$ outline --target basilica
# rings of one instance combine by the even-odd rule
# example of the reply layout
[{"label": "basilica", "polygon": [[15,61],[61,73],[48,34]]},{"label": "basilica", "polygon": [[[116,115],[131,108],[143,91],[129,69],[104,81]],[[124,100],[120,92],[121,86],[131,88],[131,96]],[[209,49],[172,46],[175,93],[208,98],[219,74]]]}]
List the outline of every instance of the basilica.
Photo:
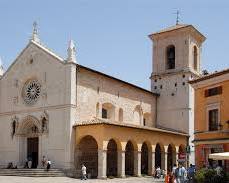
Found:
[{"label": "basilica", "polygon": [[31,158],[33,163],[31,167],[36,168],[41,166],[42,157],[46,155],[52,162],[52,166],[61,169],[71,176],[79,176],[82,164],[86,165],[89,176],[97,178],[105,178],[111,176],[117,177],[151,175],[158,166],[165,170],[171,170],[173,164],[179,161],[185,163],[194,162],[194,147],[192,143],[193,137],[194,113],[193,114],[194,96],[193,90],[188,82],[189,80],[200,76],[200,50],[205,38],[193,25],[179,24],[148,35],[152,43],[153,58],[152,62],[151,87],[150,91],[114,77],[77,63],[76,49],[73,40],[70,41],[67,50],[67,58],[62,58],[45,46],[39,37],[36,25],[34,27],[31,39],[25,47],[15,59],[6,71],[0,64],[0,167],[6,167],[10,161],[22,168],[26,159]]}]

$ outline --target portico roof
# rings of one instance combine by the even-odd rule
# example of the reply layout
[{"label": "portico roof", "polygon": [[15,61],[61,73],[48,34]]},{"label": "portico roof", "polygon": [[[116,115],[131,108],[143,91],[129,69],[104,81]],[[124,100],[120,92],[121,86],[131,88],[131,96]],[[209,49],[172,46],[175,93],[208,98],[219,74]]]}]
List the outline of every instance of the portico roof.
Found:
[{"label": "portico roof", "polygon": [[184,136],[189,136],[188,134],[179,132],[166,130],[158,128],[157,128],[146,126],[135,125],[126,123],[122,123],[108,120],[108,119],[95,118],[93,119],[77,123],[72,127],[75,128],[78,126],[82,126],[97,125],[110,125],[124,127],[138,129],[150,131],[166,133],[174,134]]}]

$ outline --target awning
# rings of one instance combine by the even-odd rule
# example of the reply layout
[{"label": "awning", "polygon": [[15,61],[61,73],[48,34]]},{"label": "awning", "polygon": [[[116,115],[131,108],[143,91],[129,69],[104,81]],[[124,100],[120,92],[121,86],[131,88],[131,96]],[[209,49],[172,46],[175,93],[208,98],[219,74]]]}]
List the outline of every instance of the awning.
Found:
[{"label": "awning", "polygon": [[229,152],[224,152],[222,153],[215,153],[209,154],[209,159],[218,160],[229,160]]}]

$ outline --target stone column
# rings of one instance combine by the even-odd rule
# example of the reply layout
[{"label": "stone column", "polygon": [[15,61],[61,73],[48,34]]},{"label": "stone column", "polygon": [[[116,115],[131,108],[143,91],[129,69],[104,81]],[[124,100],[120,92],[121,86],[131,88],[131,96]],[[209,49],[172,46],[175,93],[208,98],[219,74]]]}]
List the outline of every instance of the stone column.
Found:
[{"label": "stone column", "polygon": [[140,177],[141,175],[141,151],[134,151],[134,175]]},{"label": "stone column", "polygon": [[167,158],[168,154],[167,151],[164,153],[165,157],[164,161],[165,163],[165,173],[167,173]]},{"label": "stone column", "polygon": [[107,150],[99,149],[98,150],[98,178],[101,179],[105,179],[107,178],[106,174],[107,170]]},{"label": "stone column", "polygon": [[151,151],[153,152],[149,152],[148,161],[149,161],[148,164],[148,175],[153,175],[153,174],[155,170],[155,151]]},{"label": "stone column", "polygon": [[177,165],[179,158],[179,152],[176,152],[176,162],[175,162]]},{"label": "stone column", "polygon": [[121,150],[118,150],[118,170],[117,174],[118,172],[118,177],[124,178],[125,176],[125,151]]}]

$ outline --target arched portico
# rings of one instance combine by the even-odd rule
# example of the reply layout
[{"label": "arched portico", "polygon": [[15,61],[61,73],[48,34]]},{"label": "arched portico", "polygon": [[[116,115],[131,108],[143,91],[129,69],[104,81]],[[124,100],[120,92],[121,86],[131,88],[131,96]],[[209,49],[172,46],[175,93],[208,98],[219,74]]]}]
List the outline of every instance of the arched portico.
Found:
[{"label": "arched portico", "polygon": [[107,147],[107,177],[112,176],[117,176],[118,174],[118,148],[117,144],[114,139],[110,139],[112,140],[109,140]]},{"label": "arched portico", "polygon": [[[82,139],[86,136],[91,136],[96,143],[95,148],[93,148],[97,150],[97,166],[98,177],[103,179],[112,176],[124,177],[129,176],[141,176],[141,174],[148,174],[152,175],[155,169],[154,167],[160,166],[162,169],[167,170],[167,161],[170,156],[170,148],[174,149],[174,145],[169,143],[172,137],[177,148],[180,144],[187,142],[185,138],[181,138],[176,134],[168,135],[163,132],[165,131],[160,132],[159,130],[153,133],[148,129],[146,130],[128,126],[125,126],[125,124],[116,124],[112,125],[110,121],[108,125],[105,121],[104,123],[91,125],[91,124],[86,125],[80,124],[76,127],[76,147],[80,146]],[[158,135],[164,135],[159,143],[157,140]],[[87,142],[85,146],[92,143]],[[164,144],[171,144],[165,147]],[[175,142],[178,141],[179,143]]]},{"label": "arched portico", "polygon": [[134,146],[132,142],[130,141],[128,141],[126,145],[125,152],[125,175],[133,176],[134,174]]},{"label": "arched portico", "polygon": [[172,171],[172,168],[173,166],[176,162],[176,150],[174,145],[173,144],[169,144],[167,151],[167,170]]},{"label": "arched portico", "polygon": [[141,152],[141,174],[143,175],[147,175],[149,171],[149,153],[150,155],[149,149],[146,142],[145,141],[142,145]]},{"label": "arched portico", "polygon": [[96,139],[91,136],[87,135],[80,139],[75,151],[75,162],[76,170],[80,172],[82,164],[84,164],[87,168],[87,174],[93,178],[97,178],[98,174],[98,145]]}]

